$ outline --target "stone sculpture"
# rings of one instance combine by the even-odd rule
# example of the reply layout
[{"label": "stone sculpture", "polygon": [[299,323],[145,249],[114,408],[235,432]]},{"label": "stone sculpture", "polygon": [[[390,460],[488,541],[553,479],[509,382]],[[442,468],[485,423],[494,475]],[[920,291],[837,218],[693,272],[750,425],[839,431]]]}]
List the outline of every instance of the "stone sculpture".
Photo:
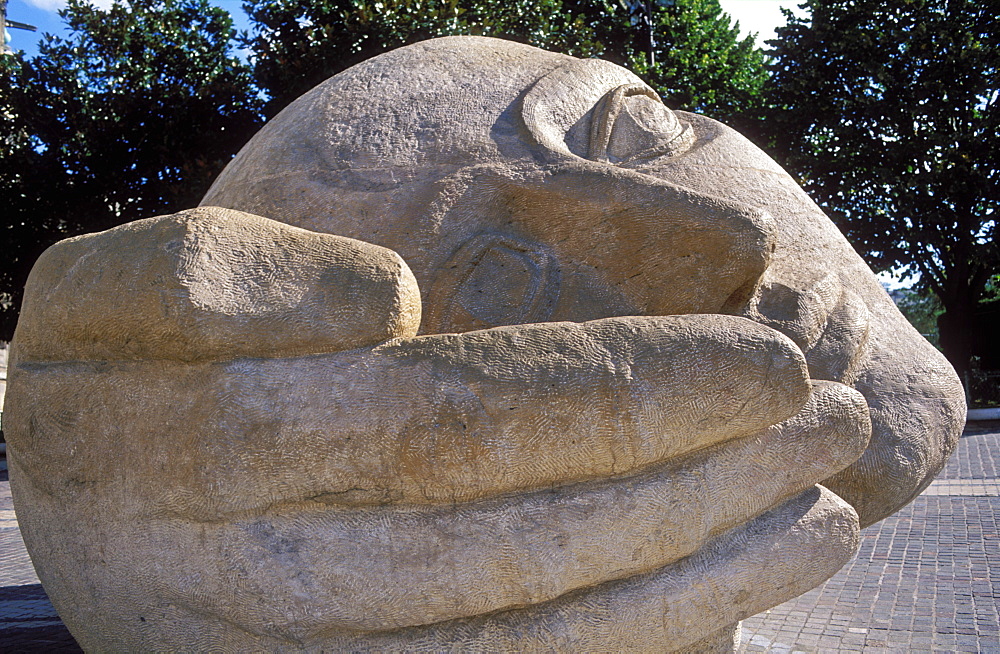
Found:
[{"label": "stone sculpture", "polygon": [[636,76],[605,61],[576,59],[500,40],[455,36],[400,48],[339,74],[296,101],[252,139],[210,189],[203,207],[65,241],[46,251],[31,274],[13,347],[6,416],[13,493],[26,543],[48,594],[85,650],[386,651],[651,651],[732,649],[739,620],[802,593],[830,576],[855,553],[859,530],[912,500],[944,464],[964,423],[963,391],[951,367],[902,318],[863,261],[788,175],[735,131],[705,117],[668,110]]}]

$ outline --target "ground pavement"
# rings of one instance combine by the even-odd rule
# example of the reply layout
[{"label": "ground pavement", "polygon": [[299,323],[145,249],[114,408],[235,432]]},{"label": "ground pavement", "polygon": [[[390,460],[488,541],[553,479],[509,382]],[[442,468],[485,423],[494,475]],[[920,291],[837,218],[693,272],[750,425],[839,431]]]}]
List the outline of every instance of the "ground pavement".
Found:
[{"label": "ground pavement", "polygon": [[[845,568],[819,588],[767,612],[744,621],[741,652],[1000,652],[1000,528],[1000,422],[975,425],[967,429],[942,475],[917,500],[897,514],[864,530],[859,553]],[[79,652],[78,647],[55,613],[33,571],[18,530],[5,470],[0,471],[0,652]]]}]

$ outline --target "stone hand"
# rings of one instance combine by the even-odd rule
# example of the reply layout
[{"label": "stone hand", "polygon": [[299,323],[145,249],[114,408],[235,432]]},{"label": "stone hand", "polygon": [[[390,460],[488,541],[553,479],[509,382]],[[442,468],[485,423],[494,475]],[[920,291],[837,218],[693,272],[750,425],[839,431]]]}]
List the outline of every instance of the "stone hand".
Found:
[{"label": "stone hand", "polygon": [[30,551],[59,550],[38,573],[83,647],[98,650],[184,649],[377,650],[406,648],[626,650],[695,644],[710,632],[798,595],[829,576],[854,554],[858,517],[845,502],[816,484],[850,465],[865,451],[870,430],[867,404],[858,392],[835,382],[812,382],[800,347],[775,330],[744,318],[712,314],[512,325],[463,333],[417,336],[421,301],[416,282],[403,260],[391,250],[227,210],[204,208],[66,241],[47,251],[32,274],[16,343],[5,426],[21,436],[11,451],[11,473]]},{"label": "stone hand", "polygon": [[595,58],[579,59],[497,39],[441,38],[392,51],[339,73],[292,103],[251,139],[213,184],[202,203],[245,211],[315,231],[347,236],[392,249],[407,261],[424,292],[424,331],[438,333],[531,322],[584,321],[615,316],[734,313],[783,332],[805,353],[810,377],[847,384],[863,394],[872,420],[872,437],[863,457],[823,483],[856,508],[863,527],[896,512],[929,485],[955,447],[965,420],[964,390],[952,367],[901,315],[873,273],[832,222],[780,166],[742,135],[710,118],[667,108],[650,87],[622,67]]}]

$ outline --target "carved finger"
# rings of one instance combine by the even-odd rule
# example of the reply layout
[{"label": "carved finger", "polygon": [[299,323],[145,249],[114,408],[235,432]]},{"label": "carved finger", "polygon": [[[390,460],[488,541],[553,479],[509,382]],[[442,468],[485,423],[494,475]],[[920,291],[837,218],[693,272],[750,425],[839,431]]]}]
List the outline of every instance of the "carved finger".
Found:
[{"label": "carved finger", "polygon": [[[19,451],[21,457],[44,457],[37,470],[58,464],[110,483],[137,479],[133,493],[149,494],[145,479],[158,479],[154,506],[202,519],[264,507],[279,501],[314,501],[350,506],[395,502],[418,503],[467,501],[481,497],[627,473],[721,441],[748,435],[796,414],[810,394],[804,358],[791,341],[775,331],[738,317],[705,315],[649,318],[629,317],[582,323],[549,323],[394,341],[378,348],[296,359],[245,359],[222,364],[185,365],[138,362],[21,366],[35,397],[52,397],[52,402],[32,403],[24,397],[25,412],[12,412],[33,438],[33,448]],[[78,441],[100,434],[100,445],[72,454]],[[110,449],[120,454],[116,461],[103,456]],[[19,407],[22,399],[14,394],[7,400]]]},{"label": "carved finger", "polygon": [[819,485],[750,522],[716,538],[695,555],[656,571],[587,589],[538,606],[388,633],[358,634],[329,632],[301,642],[307,651],[334,650],[368,652],[397,650],[563,652],[650,652],[681,651],[705,638],[706,625],[728,626],[809,591],[836,573],[856,553],[860,538],[856,513],[845,501]]},{"label": "carved finger", "polygon": [[31,271],[16,337],[16,358],[21,361],[56,361],[146,359],[195,361],[332,352],[371,345],[396,337],[415,335],[420,324],[420,297],[416,282],[405,262],[391,250],[347,238],[311,232],[249,214],[212,206],[140,221],[59,242],[45,252]]},{"label": "carved finger", "polygon": [[[455,505],[412,505],[365,508],[332,507],[314,499],[278,502],[263,509],[199,520],[155,510],[155,502],[140,487],[91,481],[78,497],[106,518],[94,529],[135,533],[126,543],[95,534],[77,535],[77,541],[96,544],[93,552],[76,552],[74,556],[101,556],[102,564],[133,576],[114,581],[138,592],[241,624],[246,629],[284,615],[274,631],[290,638],[316,637],[325,628],[370,631],[425,624],[540,603],[595,584],[646,573],[698,551],[715,536],[763,512],[854,461],[866,445],[870,427],[865,403],[854,390],[833,383],[818,385],[805,408],[792,419],[754,435],[694,452],[683,458],[634,475]],[[128,590],[100,590],[102,596],[125,594],[146,619],[169,618],[162,608],[146,606]],[[151,551],[171,575],[138,569],[129,563],[138,551]],[[242,471],[207,467],[216,482],[237,483]],[[237,598],[245,594],[258,598],[251,609]],[[163,461],[147,448],[142,454],[162,467]],[[171,488],[158,487],[154,495],[170,499]],[[75,501],[64,486],[64,509]],[[183,471],[159,471],[161,480]],[[206,503],[219,496],[204,488]],[[183,459],[186,450],[176,448],[174,456]]]}]

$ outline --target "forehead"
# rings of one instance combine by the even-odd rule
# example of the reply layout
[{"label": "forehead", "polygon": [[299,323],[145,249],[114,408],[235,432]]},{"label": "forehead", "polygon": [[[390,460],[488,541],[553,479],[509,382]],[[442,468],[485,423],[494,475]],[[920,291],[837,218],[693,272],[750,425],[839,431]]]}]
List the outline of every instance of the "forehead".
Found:
[{"label": "forehead", "polygon": [[620,84],[643,84],[626,69],[600,60],[582,60],[507,41],[474,37],[446,37],[391,51],[337,74],[294,102],[271,121],[245,146],[214,184],[205,200],[246,201],[259,185],[308,184],[308,180],[321,180],[325,187],[335,186],[345,193],[383,189],[415,182],[431,182],[469,165],[501,162],[511,166],[536,164],[539,149],[586,157],[591,112],[603,95]]},{"label": "forehead", "polygon": [[[391,52],[335,76],[289,106],[241,151],[213,186],[203,203],[230,207],[318,231],[347,236],[393,249],[408,262],[424,294],[425,322],[434,323],[435,309],[450,304],[461,289],[489,299],[483,327],[509,290],[505,323],[552,319],[586,320],[607,315],[692,312],[718,309],[745,281],[744,261],[707,266],[730,250],[729,242],[716,245],[713,211],[746,223],[755,238],[769,238],[755,216],[729,208],[711,209],[704,196],[685,195],[664,182],[662,175],[644,175],[628,169],[652,158],[671,156],[677,143],[694,145],[691,134],[639,79],[623,68],[600,60],[581,60],[495,39],[439,39]],[[687,272],[697,293],[664,282],[666,277]],[[505,293],[494,283],[503,276]],[[712,279],[698,282],[710,268]]]},{"label": "forehead", "polygon": [[520,141],[519,117],[516,110],[517,99],[537,80],[572,58],[511,42],[477,38],[439,39],[392,51],[362,63],[336,75],[304,95],[268,123],[247,147],[263,169],[266,160],[272,170],[288,171],[319,167],[331,171],[350,169],[361,171],[372,168],[417,171],[422,167],[466,166],[472,158],[499,159],[512,154],[510,146]]}]

